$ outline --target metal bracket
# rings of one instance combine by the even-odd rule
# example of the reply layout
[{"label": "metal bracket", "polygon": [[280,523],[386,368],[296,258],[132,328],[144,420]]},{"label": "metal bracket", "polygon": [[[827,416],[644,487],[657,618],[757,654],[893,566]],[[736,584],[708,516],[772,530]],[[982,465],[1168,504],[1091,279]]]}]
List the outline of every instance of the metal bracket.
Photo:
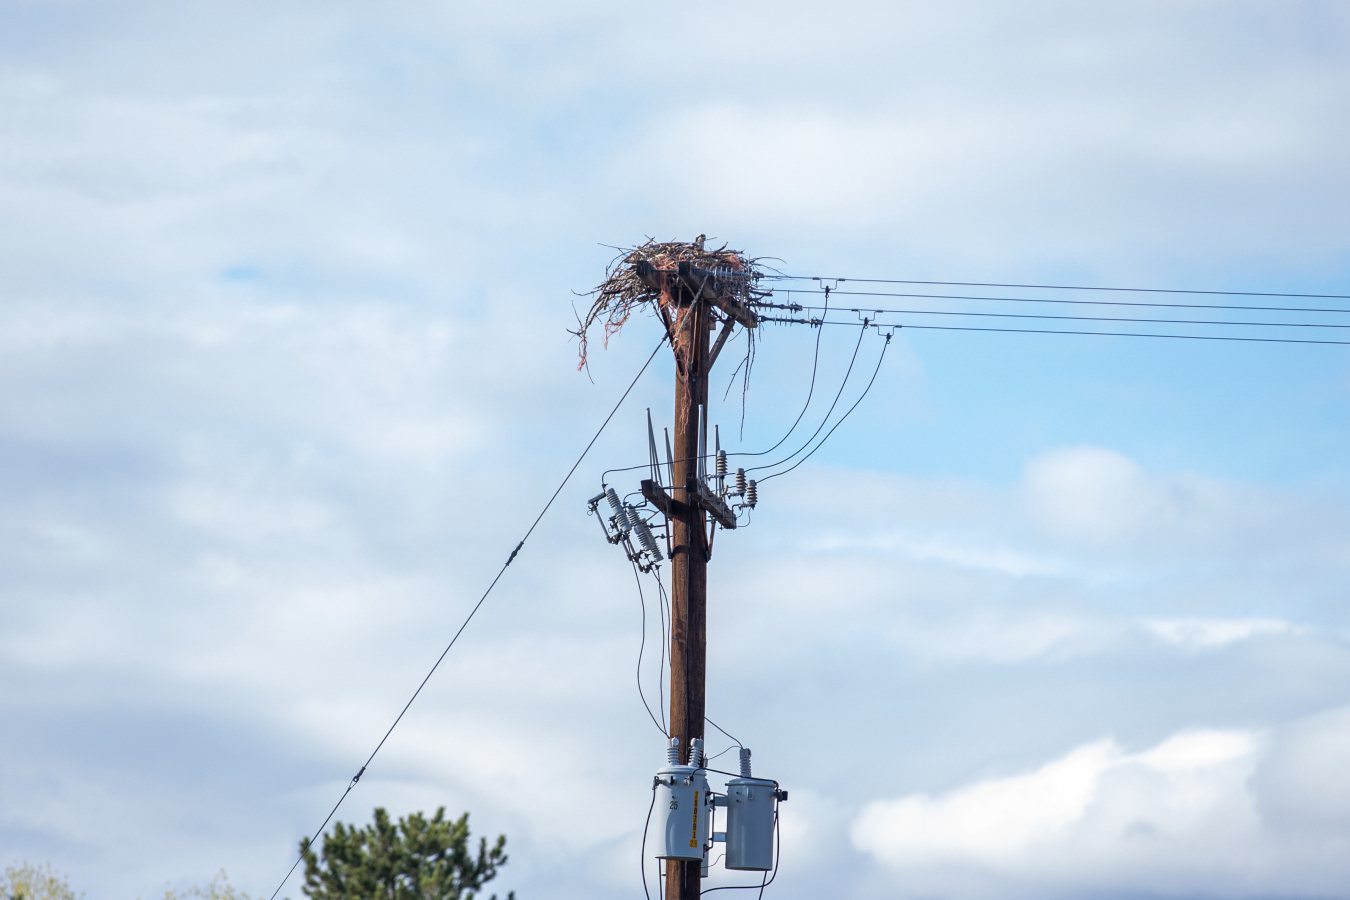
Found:
[{"label": "metal bracket", "polygon": [[691,496],[697,505],[708,512],[722,527],[734,530],[737,526],[735,514],[723,500],[712,493],[705,483],[694,478],[690,478],[686,484],[686,493]]},{"label": "metal bracket", "polygon": [[684,502],[674,499],[659,485],[649,479],[645,479],[640,482],[641,491],[644,497],[669,518],[686,518],[694,509]]}]

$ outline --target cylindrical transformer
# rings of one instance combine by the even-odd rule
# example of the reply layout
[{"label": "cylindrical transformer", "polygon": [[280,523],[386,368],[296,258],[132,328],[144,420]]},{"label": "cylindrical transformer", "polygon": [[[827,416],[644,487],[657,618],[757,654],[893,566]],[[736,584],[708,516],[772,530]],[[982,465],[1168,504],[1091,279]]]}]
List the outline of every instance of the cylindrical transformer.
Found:
[{"label": "cylindrical transformer", "polygon": [[712,808],[709,799],[709,786],[704,772],[691,766],[669,764],[659,770],[656,776],[656,793],[655,804],[660,825],[656,856],[663,859],[686,860],[703,860],[704,847],[708,839]]},{"label": "cylindrical transformer", "polygon": [[776,784],[772,781],[750,777],[739,777],[727,781],[726,798],[727,815],[725,868],[732,870],[770,871],[773,866],[773,843],[775,820]]}]

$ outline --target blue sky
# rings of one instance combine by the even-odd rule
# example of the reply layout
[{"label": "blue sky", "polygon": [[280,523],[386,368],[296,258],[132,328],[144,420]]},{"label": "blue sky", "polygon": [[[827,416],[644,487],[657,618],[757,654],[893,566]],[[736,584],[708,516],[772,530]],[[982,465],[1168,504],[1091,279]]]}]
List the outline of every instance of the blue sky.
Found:
[{"label": "blue sky", "polygon": [[[804,275],[1348,293],[1350,17],[1337,3],[712,4],[229,4],[4,2],[0,49],[0,832],[4,860],[50,860],[91,896],[143,896],[207,880],[222,866],[241,889],[269,896],[302,835],[310,835],[657,340],[653,321],[636,321],[577,373],[572,295],[597,283],[617,244],[706,233]],[[1340,348],[902,331],[865,403],[806,466],[766,484],[755,527],[719,538],[711,572],[709,712],[753,748],[759,769],[788,785],[779,897],[1337,896],[1350,872],[1350,626],[1344,604],[1350,583],[1350,357]],[[662,748],[633,684],[641,621],[631,573],[584,514],[604,468],[645,459],[644,409],[669,417],[672,373],[659,358],[340,814],[468,808],[480,833],[508,833],[512,860],[498,884],[523,896],[634,897],[647,785]],[[749,394],[745,448],[775,441],[805,396],[814,333],[766,331]],[[855,337],[841,329],[821,340],[821,383],[835,387]],[[713,415],[733,434],[736,394]]]}]

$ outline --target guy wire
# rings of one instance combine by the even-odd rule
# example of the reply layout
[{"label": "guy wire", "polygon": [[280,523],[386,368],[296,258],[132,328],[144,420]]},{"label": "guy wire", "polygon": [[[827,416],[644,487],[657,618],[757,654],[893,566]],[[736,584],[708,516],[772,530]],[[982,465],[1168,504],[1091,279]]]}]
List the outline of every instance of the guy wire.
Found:
[{"label": "guy wire", "polygon": [[450,650],[455,644],[545,515],[646,370],[667,338],[663,336],[652,353],[617,402],[521,539],[447,645],[358,772],[353,777],[313,837],[304,839],[301,852],[269,899],[274,900],[297,866],[304,858],[304,853],[321,834],[338,809],[359,780]]}]

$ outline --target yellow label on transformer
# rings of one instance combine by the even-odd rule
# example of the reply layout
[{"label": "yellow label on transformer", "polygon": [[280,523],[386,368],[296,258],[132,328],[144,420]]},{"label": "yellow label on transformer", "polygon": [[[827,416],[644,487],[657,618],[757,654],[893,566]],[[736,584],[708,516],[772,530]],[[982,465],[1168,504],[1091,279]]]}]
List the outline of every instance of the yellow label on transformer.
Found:
[{"label": "yellow label on transformer", "polygon": [[689,845],[692,848],[698,848],[698,843],[697,839],[699,800],[699,792],[695,789],[694,794],[693,827],[692,825],[691,839]]}]

